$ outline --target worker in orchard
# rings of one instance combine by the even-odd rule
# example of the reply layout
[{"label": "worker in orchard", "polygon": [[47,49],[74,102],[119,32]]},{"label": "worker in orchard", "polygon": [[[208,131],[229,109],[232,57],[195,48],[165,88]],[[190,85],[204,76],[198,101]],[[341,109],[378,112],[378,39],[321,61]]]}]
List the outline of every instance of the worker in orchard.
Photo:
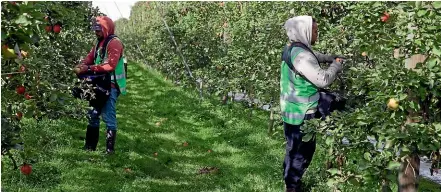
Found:
[{"label": "worker in orchard", "polygon": [[[91,104],[93,108],[89,111],[88,115],[89,123],[87,127],[84,150],[96,150],[99,137],[100,117],[101,115],[106,125],[107,132],[106,137],[106,153],[111,155],[114,151],[117,130],[116,107],[116,103],[120,94],[126,95],[126,72],[123,53],[123,45],[120,39],[114,34],[115,26],[112,20],[105,16],[100,16],[92,20],[92,27],[95,32],[97,39],[97,43],[88,54],[81,64],[77,65],[75,69],[75,73],[80,76],[85,76],[90,79],[95,78],[93,82],[94,86],[99,85],[103,89],[96,89],[95,91],[100,98],[95,99]],[[106,92],[100,95],[100,91]]]},{"label": "worker in orchard", "polygon": [[[301,127],[305,120],[315,118],[318,110],[320,96],[319,89],[327,87],[335,80],[338,73],[342,71],[342,56],[328,55],[321,54],[317,52],[313,52],[311,46],[314,45],[318,37],[318,29],[317,22],[310,16],[297,16],[286,21],[284,27],[290,43],[285,47],[282,57],[280,84],[281,91],[280,100],[281,111],[284,127],[284,131],[286,142],[286,153],[283,165],[284,170],[283,173],[287,192],[297,192],[301,191],[301,178],[311,162],[316,146],[315,137],[306,143],[302,141]],[[331,63],[327,69],[322,69],[319,63]]]}]

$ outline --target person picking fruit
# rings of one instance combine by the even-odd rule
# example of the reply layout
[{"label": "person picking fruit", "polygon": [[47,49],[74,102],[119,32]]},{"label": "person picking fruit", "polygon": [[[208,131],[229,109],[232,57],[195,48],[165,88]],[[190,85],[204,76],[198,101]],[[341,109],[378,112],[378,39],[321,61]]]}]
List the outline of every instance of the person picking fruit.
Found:
[{"label": "person picking fruit", "polygon": [[[303,135],[300,128],[305,121],[316,117],[317,110],[321,96],[318,89],[327,87],[335,80],[338,73],[342,71],[342,62],[343,56],[329,55],[325,55],[317,52],[313,52],[311,47],[317,41],[318,33],[318,27],[316,21],[310,16],[297,16],[286,21],[284,26],[290,42],[285,48],[283,52],[282,58],[280,83],[281,93],[280,99],[281,113],[283,121],[285,138],[287,142],[285,158],[283,164],[284,169],[283,174],[287,192],[297,192],[301,191],[301,178],[311,162],[316,146],[315,136],[308,142],[302,142]],[[322,69],[319,63],[331,63],[327,69]]]},{"label": "person picking fruit", "polygon": [[114,153],[115,142],[117,130],[116,109],[116,102],[120,94],[126,95],[126,78],[124,62],[123,45],[120,39],[114,34],[115,28],[114,22],[108,17],[104,16],[100,16],[93,20],[92,28],[95,32],[98,41],[82,62],[74,68],[75,73],[79,76],[86,74],[110,74],[110,88],[108,98],[103,107],[93,107],[88,114],[89,123],[86,132],[86,138],[84,148],[86,150],[96,150],[99,137],[100,116],[102,116],[107,128],[106,145],[106,153],[109,154]]}]

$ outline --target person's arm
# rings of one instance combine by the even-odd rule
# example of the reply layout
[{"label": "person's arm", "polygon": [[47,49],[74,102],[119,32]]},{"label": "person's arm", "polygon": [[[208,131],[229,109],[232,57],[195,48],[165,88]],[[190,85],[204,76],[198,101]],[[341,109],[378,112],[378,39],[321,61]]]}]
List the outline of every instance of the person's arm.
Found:
[{"label": "person's arm", "polygon": [[121,42],[118,40],[115,39],[110,41],[107,47],[107,54],[108,56],[106,60],[104,60],[102,64],[98,65],[94,65],[90,67],[91,71],[96,72],[110,72],[114,71],[117,65],[121,55],[123,51],[123,47]]},{"label": "person's arm", "polygon": [[335,79],[337,75],[342,69],[341,63],[335,61],[326,69],[322,69],[317,61],[312,54],[306,51],[299,53],[293,62],[295,69],[308,80],[312,83],[319,88],[324,88],[329,86]]},{"label": "person's arm", "polygon": [[315,51],[314,52],[314,53],[317,58],[319,62],[320,63],[324,63],[328,62],[329,58],[328,56],[319,52]]},{"label": "person's arm", "polygon": [[94,63],[94,57],[95,47],[92,47],[92,51],[91,49],[90,51],[86,57],[85,57],[81,63],[81,65],[93,65]]},{"label": "person's arm", "polygon": [[335,62],[333,61],[337,58],[341,58],[343,59],[346,57],[339,55],[329,55],[323,54],[317,51],[313,51],[319,62],[320,63],[330,63]]}]

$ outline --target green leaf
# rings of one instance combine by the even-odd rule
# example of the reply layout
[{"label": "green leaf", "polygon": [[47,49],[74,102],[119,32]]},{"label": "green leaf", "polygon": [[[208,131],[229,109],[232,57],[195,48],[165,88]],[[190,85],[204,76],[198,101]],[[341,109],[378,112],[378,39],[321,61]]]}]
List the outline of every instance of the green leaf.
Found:
[{"label": "green leaf", "polygon": [[441,7],[441,1],[435,1],[437,2],[433,2],[432,4],[435,9],[440,9]]},{"label": "green leaf", "polygon": [[418,149],[423,151],[427,151],[431,150],[431,146],[428,146],[423,143],[418,143],[417,145]]},{"label": "green leaf", "polygon": [[332,168],[328,170],[326,170],[330,173],[331,173],[332,176],[337,174],[339,171],[337,168]]},{"label": "green leaf", "polygon": [[419,10],[417,13],[418,17],[420,17],[424,16],[427,12],[426,10]]},{"label": "green leaf", "polygon": [[306,134],[306,135],[302,137],[302,141],[305,142],[307,142],[311,140],[313,136],[313,134],[311,133],[310,133]]},{"label": "green leaf", "polygon": [[51,95],[49,99],[50,103],[51,102],[57,101],[56,100],[58,97],[56,93],[55,93]]},{"label": "green leaf", "polygon": [[336,180],[331,178],[331,179],[328,180],[326,184],[330,187],[334,187],[332,186],[336,185],[334,184],[338,182]]},{"label": "green leaf", "polygon": [[364,159],[368,160],[366,161],[371,161],[371,154],[369,152],[365,152],[364,155]]},{"label": "green leaf", "polygon": [[410,150],[408,147],[404,146],[402,148],[403,153],[404,152],[409,152]]},{"label": "green leaf", "polygon": [[395,170],[399,167],[400,167],[401,164],[399,162],[391,161],[388,163],[387,169],[391,170]]},{"label": "green leaf", "polygon": [[438,56],[441,56],[441,49],[436,47],[434,47],[432,52],[434,52],[432,53]]},{"label": "green leaf", "polygon": [[15,21],[16,24],[23,24],[25,26],[31,23],[31,21],[30,23],[25,15],[20,15],[18,19],[16,20]]},{"label": "green leaf", "polygon": [[390,139],[386,140],[385,148],[388,149],[392,147],[394,143],[394,141],[392,140],[388,140]]},{"label": "green leaf", "polygon": [[380,2],[376,2],[372,5],[374,8],[382,6],[382,3]]},{"label": "green leaf", "polygon": [[138,77],[142,76],[142,72],[140,71],[137,72],[136,73],[135,71],[134,76]]},{"label": "green leaf", "polygon": [[328,154],[331,156],[333,153],[333,148],[332,147],[328,149]]},{"label": "green leaf", "polygon": [[367,125],[368,123],[360,121],[358,121],[357,125],[360,126]]},{"label": "green leaf", "polygon": [[406,99],[408,95],[406,94],[400,94],[398,100],[401,100],[399,101]]},{"label": "green leaf", "polygon": [[394,181],[396,179],[396,175],[392,173],[388,173],[390,174],[387,174],[386,179],[387,177],[390,181]]},{"label": "green leaf", "polygon": [[434,82],[435,83],[434,79],[430,79],[429,82],[429,87],[431,90],[434,86]]},{"label": "green leaf", "polygon": [[418,10],[421,6],[421,1],[415,1],[415,5]]},{"label": "green leaf", "polygon": [[327,144],[325,145],[330,145],[334,142],[334,138],[332,137],[327,137],[325,143]]},{"label": "green leaf", "polygon": [[352,185],[359,186],[360,184],[360,182],[355,178],[353,177],[349,179],[348,182],[352,184]]}]

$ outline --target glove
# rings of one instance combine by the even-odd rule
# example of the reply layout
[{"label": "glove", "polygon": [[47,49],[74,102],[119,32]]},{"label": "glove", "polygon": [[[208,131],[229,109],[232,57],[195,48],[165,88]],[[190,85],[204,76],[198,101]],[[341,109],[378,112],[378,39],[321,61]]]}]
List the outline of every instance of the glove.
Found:
[{"label": "glove", "polygon": [[343,69],[342,62],[343,60],[339,58],[336,58],[338,59],[333,60],[330,66],[330,67],[334,67],[337,73],[340,73]]},{"label": "glove", "polygon": [[345,60],[346,60],[346,57],[342,55],[327,55],[326,58],[326,62],[332,63],[333,62],[338,58]]}]

